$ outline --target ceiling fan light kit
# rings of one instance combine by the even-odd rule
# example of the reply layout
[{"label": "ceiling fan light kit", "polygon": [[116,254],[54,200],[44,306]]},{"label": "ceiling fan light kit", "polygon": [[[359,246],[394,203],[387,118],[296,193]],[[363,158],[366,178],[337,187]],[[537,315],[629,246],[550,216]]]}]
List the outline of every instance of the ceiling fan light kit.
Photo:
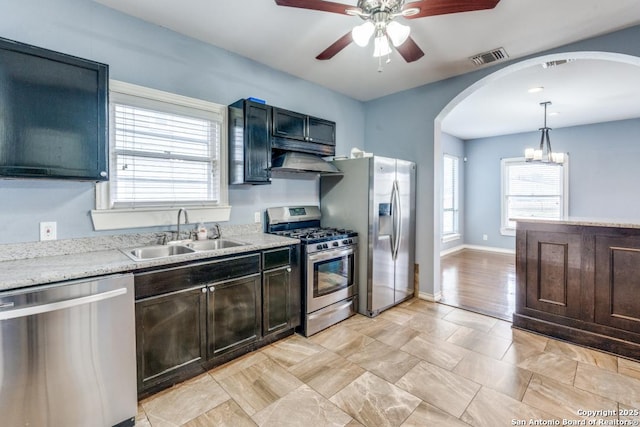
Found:
[{"label": "ceiling fan light kit", "polygon": [[416,61],[425,54],[410,36],[410,27],[397,22],[395,18],[402,17],[409,19],[488,9],[493,9],[500,0],[460,0],[456,1],[436,0],[420,0],[407,3],[403,0],[358,0],[357,6],[348,5],[324,0],[275,0],[276,5],[322,11],[358,17],[366,21],[362,24],[355,26],[351,31],[340,38],[317,56],[317,60],[326,60],[330,59],[353,42],[362,47],[366,47],[373,35],[374,39],[373,56],[379,58],[392,52],[391,44],[395,47],[397,52],[409,63]]}]

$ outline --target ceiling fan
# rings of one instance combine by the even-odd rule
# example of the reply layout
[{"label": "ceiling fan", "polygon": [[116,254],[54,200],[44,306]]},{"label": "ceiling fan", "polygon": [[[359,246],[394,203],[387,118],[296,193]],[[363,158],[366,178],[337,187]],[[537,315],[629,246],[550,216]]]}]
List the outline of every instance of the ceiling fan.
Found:
[{"label": "ceiling fan", "polygon": [[500,0],[425,0],[406,2],[402,0],[358,0],[356,6],[321,0],[275,0],[276,5],[323,11],[361,17],[365,22],[343,36],[318,55],[315,59],[322,60],[329,60],[352,42],[365,47],[373,35],[374,39],[374,57],[380,57],[391,54],[391,43],[406,62],[414,62],[425,54],[409,35],[411,28],[396,21],[395,18],[402,17],[409,19],[494,8]]}]

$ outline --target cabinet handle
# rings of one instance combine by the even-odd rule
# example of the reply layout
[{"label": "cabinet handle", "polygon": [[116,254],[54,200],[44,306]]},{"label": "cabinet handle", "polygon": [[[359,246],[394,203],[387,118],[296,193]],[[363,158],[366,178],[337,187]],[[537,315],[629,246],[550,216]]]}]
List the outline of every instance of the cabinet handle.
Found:
[{"label": "cabinet handle", "polygon": [[204,288],[202,288],[201,291],[202,293],[206,293],[207,291],[206,287]]},{"label": "cabinet handle", "polygon": [[215,288],[216,287],[213,286],[209,287],[209,291],[212,292],[216,291],[215,290]]}]

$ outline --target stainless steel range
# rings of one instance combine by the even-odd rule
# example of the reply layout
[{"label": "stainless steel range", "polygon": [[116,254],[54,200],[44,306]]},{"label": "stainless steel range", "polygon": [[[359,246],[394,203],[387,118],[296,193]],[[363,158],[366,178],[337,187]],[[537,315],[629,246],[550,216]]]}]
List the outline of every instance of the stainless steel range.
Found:
[{"label": "stainless steel range", "polygon": [[303,264],[301,268],[303,302],[303,319],[301,331],[305,336],[310,336],[356,313],[358,305],[357,300],[357,244],[358,240],[357,233],[351,230],[332,228],[324,228],[320,226],[321,214],[317,206],[267,208],[267,232],[300,239],[301,243]]}]

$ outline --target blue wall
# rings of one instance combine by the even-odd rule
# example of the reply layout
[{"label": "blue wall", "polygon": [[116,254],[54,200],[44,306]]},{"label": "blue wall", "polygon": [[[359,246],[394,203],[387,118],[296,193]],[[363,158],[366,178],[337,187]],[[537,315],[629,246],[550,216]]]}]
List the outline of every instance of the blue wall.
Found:
[{"label": "blue wall", "polygon": [[[604,220],[619,220],[640,223],[640,198],[636,197],[638,184],[640,180],[640,143],[640,119],[635,119],[582,126],[554,129],[551,134],[554,150],[569,153],[569,217]],[[525,148],[535,146],[539,140],[539,131],[465,141],[465,151],[468,158],[465,183],[467,214],[465,218],[465,244],[515,249],[515,237],[500,235],[500,192],[501,184],[500,159],[511,157],[522,157]],[[482,241],[482,234],[488,234],[488,241]]]},{"label": "blue wall", "polygon": [[[89,0],[62,0],[50,1],[28,0],[0,0],[0,36],[110,64],[110,78],[226,105],[242,98],[253,96],[266,99],[269,104],[337,121],[337,155],[347,155],[352,146],[364,146],[364,107],[361,102],[223,50],[115,11]],[[85,237],[100,234],[93,231],[89,213],[95,206],[94,183],[24,180],[0,180],[0,243],[38,241],[38,222],[43,221],[58,221],[58,238]],[[319,203],[317,178],[298,179],[276,179],[271,186],[231,187],[228,200],[232,206],[231,223],[253,223],[253,212],[267,207],[291,203]]]},{"label": "blue wall", "polygon": [[[434,149],[439,148],[435,145],[434,128],[434,121],[445,107],[461,93],[474,84],[492,73],[522,60],[533,58],[530,57],[499,64],[466,74],[394,94],[368,102],[366,108],[365,150],[380,155],[412,159],[417,162],[417,176],[416,261],[420,266],[420,290],[425,296],[437,298],[440,291],[439,282],[439,257],[434,257],[434,253],[439,255],[440,245],[438,237],[439,227],[435,227],[434,200],[435,178],[441,175],[441,167],[439,162],[434,163]],[[537,54],[534,56],[565,52],[588,51],[615,52],[640,57],[640,25],[623,30]]]}]

